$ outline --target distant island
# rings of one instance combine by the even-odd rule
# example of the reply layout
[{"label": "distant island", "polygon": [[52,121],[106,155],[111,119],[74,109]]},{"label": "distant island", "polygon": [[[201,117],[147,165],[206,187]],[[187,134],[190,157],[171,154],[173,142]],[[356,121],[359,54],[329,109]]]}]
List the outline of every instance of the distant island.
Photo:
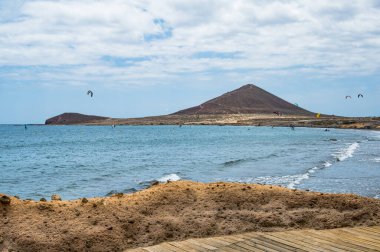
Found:
[{"label": "distant island", "polygon": [[199,105],[179,111],[173,114],[138,118],[114,118],[91,115],[87,115],[76,113],[64,113],[45,120],[45,125],[241,125],[264,126],[283,126],[306,127],[337,128],[373,129],[380,130],[380,117],[345,117],[330,115],[321,115],[317,118],[317,114],[290,103],[252,84],[247,84],[237,89],[217,97]]}]

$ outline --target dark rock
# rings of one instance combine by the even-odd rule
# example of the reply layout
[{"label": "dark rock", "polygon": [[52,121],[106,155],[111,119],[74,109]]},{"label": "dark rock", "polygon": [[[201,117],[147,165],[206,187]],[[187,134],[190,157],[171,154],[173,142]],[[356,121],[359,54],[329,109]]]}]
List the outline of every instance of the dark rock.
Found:
[{"label": "dark rock", "polygon": [[89,202],[87,198],[82,198],[81,202],[84,203],[84,204]]},{"label": "dark rock", "polygon": [[4,205],[9,205],[11,202],[11,198],[5,195],[4,194],[1,198],[0,196],[0,203]]},{"label": "dark rock", "polygon": [[56,194],[55,194],[51,196],[51,200],[54,201],[61,201],[62,200],[60,196]]},{"label": "dark rock", "polygon": [[159,184],[159,181],[154,181],[149,185],[151,186],[155,186]]},{"label": "dark rock", "polygon": [[44,198],[41,198],[40,200],[41,202],[45,202],[48,201]]}]

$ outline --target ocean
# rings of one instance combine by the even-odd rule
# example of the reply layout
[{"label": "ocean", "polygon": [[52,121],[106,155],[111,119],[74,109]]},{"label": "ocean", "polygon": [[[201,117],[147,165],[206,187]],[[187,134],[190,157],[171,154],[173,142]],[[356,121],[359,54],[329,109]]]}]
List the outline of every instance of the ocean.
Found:
[{"label": "ocean", "polygon": [[298,128],[292,129],[284,127],[224,126],[120,126],[113,127],[107,126],[29,126],[25,130],[23,125],[0,125],[0,192],[25,198],[38,199],[42,197],[49,198],[53,194],[59,194],[64,199],[74,199],[84,197],[105,196],[117,192],[130,193],[147,187],[152,181],[189,180],[204,182],[224,181],[281,185],[285,187],[332,193],[353,193],[369,197],[380,198],[380,132],[374,131],[331,129],[327,130],[316,128]]}]

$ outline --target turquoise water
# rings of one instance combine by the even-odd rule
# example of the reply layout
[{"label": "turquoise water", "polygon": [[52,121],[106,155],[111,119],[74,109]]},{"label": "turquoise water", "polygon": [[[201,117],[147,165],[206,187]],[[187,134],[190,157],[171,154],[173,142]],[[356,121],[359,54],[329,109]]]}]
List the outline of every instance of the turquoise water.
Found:
[{"label": "turquoise water", "polygon": [[118,126],[114,128],[107,126],[29,126],[25,131],[24,126],[0,125],[0,192],[25,198],[37,199],[59,193],[64,199],[72,199],[82,197],[102,196],[115,192],[131,192],[144,188],[152,181],[157,180],[161,181],[183,179],[206,182],[219,181],[232,181],[275,184],[293,188],[307,189],[326,192],[353,193],[371,197],[380,197],[380,132],[368,131],[331,129],[327,132],[322,129],[297,128],[293,131],[289,128],[218,126]]}]

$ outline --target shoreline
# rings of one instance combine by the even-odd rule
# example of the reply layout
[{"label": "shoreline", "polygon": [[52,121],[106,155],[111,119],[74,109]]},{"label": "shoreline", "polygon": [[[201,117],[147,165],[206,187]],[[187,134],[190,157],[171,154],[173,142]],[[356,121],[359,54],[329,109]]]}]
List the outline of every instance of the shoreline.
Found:
[{"label": "shoreline", "polygon": [[316,192],[310,192],[270,185],[232,183],[226,182],[204,183],[185,181],[158,184],[132,194],[115,194],[109,197],[101,197],[84,200],[52,201],[42,202],[23,200],[12,197],[10,205],[0,204],[0,213],[4,218],[4,223],[0,228],[0,247],[6,244],[7,248],[35,251],[48,249],[53,251],[66,250],[88,250],[92,248],[98,250],[117,250],[157,244],[166,241],[176,241],[191,238],[196,238],[235,234],[252,231],[261,231],[265,232],[311,228],[316,229],[327,229],[339,227],[367,226],[380,225],[380,200],[351,194],[332,194]]},{"label": "shoreline", "polygon": [[268,114],[217,114],[183,115],[172,115],[154,116],[138,118],[111,118],[93,119],[93,116],[89,116],[72,113],[66,113],[50,119],[45,122],[46,125],[102,125],[106,126],[137,125],[197,125],[236,126],[262,126],[285,127],[293,126],[298,127],[320,128],[365,129],[380,130],[380,117],[344,117],[323,115],[319,118],[311,116],[296,116],[292,115],[276,116]]}]

